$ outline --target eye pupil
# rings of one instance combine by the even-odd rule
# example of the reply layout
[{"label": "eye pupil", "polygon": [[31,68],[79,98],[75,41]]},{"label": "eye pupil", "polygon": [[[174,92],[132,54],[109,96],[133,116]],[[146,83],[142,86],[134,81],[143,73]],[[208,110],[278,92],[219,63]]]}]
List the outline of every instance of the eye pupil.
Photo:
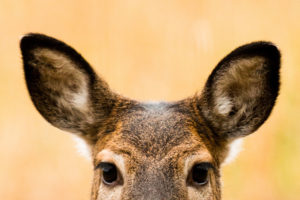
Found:
[{"label": "eye pupil", "polygon": [[204,168],[202,167],[204,166],[199,165],[195,165],[192,170],[192,178],[193,182],[199,185],[203,185],[207,183],[208,181],[208,170]]},{"label": "eye pupil", "polygon": [[102,179],[104,183],[109,185],[115,183],[113,182],[117,181],[118,177],[118,173],[117,169],[115,165],[110,163],[100,163],[99,167],[102,169]]}]

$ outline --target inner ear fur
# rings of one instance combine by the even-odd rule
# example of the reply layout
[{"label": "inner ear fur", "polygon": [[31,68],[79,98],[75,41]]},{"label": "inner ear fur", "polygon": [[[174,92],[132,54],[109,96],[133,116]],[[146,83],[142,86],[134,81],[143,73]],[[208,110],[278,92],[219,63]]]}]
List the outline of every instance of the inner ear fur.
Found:
[{"label": "inner ear fur", "polygon": [[255,131],[268,117],[274,105],[278,95],[279,85],[280,52],[273,43],[266,42],[256,42],[239,47],[223,59],[218,64],[209,77],[202,93],[198,98],[198,108],[207,123],[215,134],[229,138],[235,138],[247,135]]},{"label": "inner ear fur", "polygon": [[26,82],[32,100],[37,109],[45,119],[58,128],[75,133],[80,136],[84,136],[87,140],[94,140],[99,129],[105,124],[111,113],[115,105],[120,99],[117,95],[111,92],[106,82],[99,78],[83,57],[72,48],[64,43],[53,38],[39,34],[28,34],[22,38],[20,45],[21,47]]}]

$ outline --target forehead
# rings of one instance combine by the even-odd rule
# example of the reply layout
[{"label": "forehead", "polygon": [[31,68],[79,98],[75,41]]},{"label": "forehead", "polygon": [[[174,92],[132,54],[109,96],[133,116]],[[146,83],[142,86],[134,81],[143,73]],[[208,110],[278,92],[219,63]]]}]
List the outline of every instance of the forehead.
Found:
[{"label": "forehead", "polygon": [[189,120],[187,116],[166,104],[162,103],[156,104],[148,104],[142,105],[145,109],[138,112],[135,112],[128,116],[127,120],[123,123],[122,130],[122,138],[132,145],[137,148],[145,154],[149,156],[162,155],[168,152],[172,148],[182,143],[187,139],[191,137],[191,133],[190,129]]},{"label": "forehead", "polygon": [[132,152],[132,150],[140,152],[145,156],[150,157],[164,157],[172,150],[180,148],[188,151],[207,150],[207,142],[205,139],[209,131],[202,125],[194,121],[193,118],[189,112],[176,104],[168,103],[143,103],[145,104],[140,104],[131,109],[123,115],[120,118],[116,124],[116,129],[106,141],[105,148],[123,152],[128,148],[128,152]]}]

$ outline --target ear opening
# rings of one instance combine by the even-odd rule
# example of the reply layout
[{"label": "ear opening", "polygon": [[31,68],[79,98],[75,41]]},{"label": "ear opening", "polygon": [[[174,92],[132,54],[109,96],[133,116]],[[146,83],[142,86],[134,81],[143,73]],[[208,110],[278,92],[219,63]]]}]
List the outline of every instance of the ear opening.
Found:
[{"label": "ear opening", "polygon": [[117,96],[111,92],[107,84],[99,78],[90,66],[79,53],[69,46],[62,42],[44,35],[38,34],[30,34],[23,37],[20,44],[22,53],[26,83],[32,100],[37,109],[46,120],[55,126],[61,129],[84,136],[90,140],[94,137],[101,126],[108,117],[113,108]]},{"label": "ear opening", "polygon": [[217,66],[207,80],[205,87],[198,101],[198,109],[203,116],[207,123],[216,134],[230,138],[242,137],[255,131],[268,117],[275,103],[279,89],[280,52],[272,43],[266,42],[255,42],[238,48],[225,57]]}]

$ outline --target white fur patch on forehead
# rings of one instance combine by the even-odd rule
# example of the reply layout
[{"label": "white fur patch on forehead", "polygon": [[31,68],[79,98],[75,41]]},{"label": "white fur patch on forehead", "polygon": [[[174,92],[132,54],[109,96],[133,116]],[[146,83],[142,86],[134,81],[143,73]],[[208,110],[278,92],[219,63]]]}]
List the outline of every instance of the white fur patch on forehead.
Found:
[{"label": "white fur patch on forehead", "polygon": [[221,164],[226,165],[234,161],[243,148],[243,138],[240,138],[233,141],[233,142],[229,144],[229,151],[227,156],[225,160],[225,161]]}]

